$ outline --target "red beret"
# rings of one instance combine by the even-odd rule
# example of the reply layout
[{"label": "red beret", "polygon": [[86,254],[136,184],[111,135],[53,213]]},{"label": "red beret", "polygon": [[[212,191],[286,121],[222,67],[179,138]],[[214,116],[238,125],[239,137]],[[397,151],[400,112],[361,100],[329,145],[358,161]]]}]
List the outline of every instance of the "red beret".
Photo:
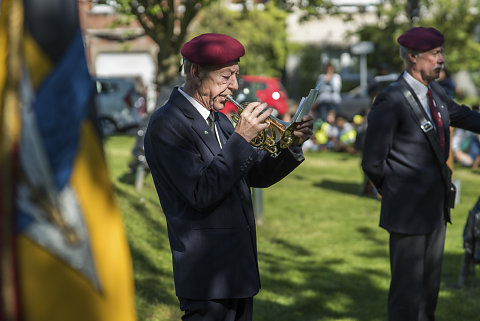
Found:
[{"label": "red beret", "polygon": [[401,35],[397,40],[399,44],[409,49],[421,52],[424,52],[443,45],[444,41],[444,37],[441,32],[434,28],[416,27],[410,29]]},{"label": "red beret", "polygon": [[181,50],[181,54],[190,61],[202,65],[212,65],[223,64],[234,61],[239,61],[239,58],[245,54],[244,46],[237,40],[227,35],[214,33],[206,33],[196,37],[184,44]]}]

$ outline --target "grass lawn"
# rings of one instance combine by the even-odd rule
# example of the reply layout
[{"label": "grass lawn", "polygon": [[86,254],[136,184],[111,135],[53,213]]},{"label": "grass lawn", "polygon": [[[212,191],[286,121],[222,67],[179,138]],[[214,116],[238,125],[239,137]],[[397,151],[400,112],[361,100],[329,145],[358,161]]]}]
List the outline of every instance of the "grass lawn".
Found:
[{"label": "grass lawn", "polygon": [[[257,227],[259,260],[262,288],[254,303],[254,321],[329,320],[386,321],[386,304],[389,282],[388,233],[378,227],[380,203],[374,199],[358,196],[363,178],[358,156],[325,152],[307,153],[305,162],[286,178],[268,189],[263,189],[264,223]],[[131,136],[113,136],[105,142],[106,156],[116,193],[117,202],[123,213],[133,261],[138,319],[142,321],[163,321],[180,320],[180,313],[174,291],[170,253],[165,221],[151,177],[147,177],[144,188],[141,193],[136,192],[132,182],[134,178],[127,166],[134,140]],[[476,286],[459,289],[454,287],[457,281],[463,254],[462,234],[468,212],[472,207],[480,194],[480,171],[456,167],[454,176],[461,181],[461,198],[453,212],[453,224],[448,226],[442,284],[437,313],[437,321],[480,321],[480,283],[477,275]]]}]

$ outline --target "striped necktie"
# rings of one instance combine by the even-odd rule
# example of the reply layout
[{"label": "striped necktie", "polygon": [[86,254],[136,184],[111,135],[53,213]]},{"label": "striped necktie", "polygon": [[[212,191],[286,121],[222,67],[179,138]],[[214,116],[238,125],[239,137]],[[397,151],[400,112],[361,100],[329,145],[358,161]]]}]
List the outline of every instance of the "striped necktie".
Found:
[{"label": "striped necktie", "polygon": [[214,133],[215,135],[215,117],[213,112],[210,112],[210,114],[207,118],[207,122],[213,134]]},{"label": "striped necktie", "polygon": [[445,132],[444,132],[442,120],[437,108],[436,108],[430,88],[429,88],[427,92],[428,102],[431,115],[436,127],[438,138],[439,136],[439,141],[441,150],[444,155],[445,153]]}]

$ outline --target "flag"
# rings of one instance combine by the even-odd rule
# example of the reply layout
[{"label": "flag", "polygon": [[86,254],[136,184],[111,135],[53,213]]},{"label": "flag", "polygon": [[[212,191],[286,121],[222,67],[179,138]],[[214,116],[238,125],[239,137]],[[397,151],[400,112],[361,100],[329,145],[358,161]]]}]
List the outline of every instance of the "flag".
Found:
[{"label": "flag", "polygon": [[114,199],[113,187],[108,174],[100,136],[95,124],[93,99],[94,83],[88,71],[80,26],[78,22],[77,0],[56,1],[34,0],[2,0],[0,12],[0,146],[0,226],[2,271],[0,278],[2,297],[0,304],[0,320],[49,321],[105,320],[132,321],[136,319],[132,265],[126,235],[120,213]]}]

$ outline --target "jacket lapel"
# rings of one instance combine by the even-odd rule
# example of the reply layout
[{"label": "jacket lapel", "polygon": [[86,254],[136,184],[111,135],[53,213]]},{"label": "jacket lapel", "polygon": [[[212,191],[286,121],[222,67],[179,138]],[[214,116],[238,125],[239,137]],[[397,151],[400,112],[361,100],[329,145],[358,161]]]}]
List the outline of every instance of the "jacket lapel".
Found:
[{"label": "jacket lapel", "polygon": [[199,115],[199,119],[195,119],[192,123],[192,128],[197,134],[203,142],[204,142],[214,155],[218,154],[220,151],[220,146],[215,136],[215,133],[211,131],[211,130],[201,115]]},{"label": "jacket lapel", "polygon": [[221,117],[220,112],[215,113],[215,114],[217,126],[217,130],[219,131],[219,135],[222,146],[224,146],[226,142],[233,132],[233,126],[226,116],[225,117]]},{"label": "jacket lapel", "polygon": [[[414,98],[421,110],[425,118],[426,119],[432,121],[432,120],[428,114],[425,111],[420,101],[415,92],[405,80],[403,77],[400,77],[399,81],[401,84],[403,86],[409,90],[411,94]],[[416,120],[416,116],[414,115],[413,116]],[[408,101],[407,102],[408,104]]]},{"label": "jacket lapel", "polygon": [[[445,108],[443,102],[439,99],[437,100],[438,95],[436,94],[435,90],[432,90],[433,99],[440,113],[442,120],[443,125],[443,129],[445,133],[445,148],[449,147],[449,130],[447,133],[448,123],[448,117],[449,117],[447,108]],[[401,76],[398,80],[399,84],[403,86],[408,89],[418,105],[426,120],[433,121],[429,115],[425,111],[420,101],[415,92]],[[439,140],[437,134],[433,143],[440,145]],[[417,116],[412,112],[412,116],[415,120],[415,122],[418,122]],[[409,106],[410,104],[407,99],[406,101]],[[445,155],[447,150],[444,151]],[[441,102],[441,104],[438,103]]]},{"label": "jacket lapel", "polygon": [[171,95],[171,99],[178,108],[184,113],[185,117],[191,119],[191,128],[195,131],[197,135],[214,155],[218,154],[220,151],[220,145],[219,145],[214,132],[212,132],[205,120],[201,115],[195,108],[178,90],[178,88],[175,88]]}]

